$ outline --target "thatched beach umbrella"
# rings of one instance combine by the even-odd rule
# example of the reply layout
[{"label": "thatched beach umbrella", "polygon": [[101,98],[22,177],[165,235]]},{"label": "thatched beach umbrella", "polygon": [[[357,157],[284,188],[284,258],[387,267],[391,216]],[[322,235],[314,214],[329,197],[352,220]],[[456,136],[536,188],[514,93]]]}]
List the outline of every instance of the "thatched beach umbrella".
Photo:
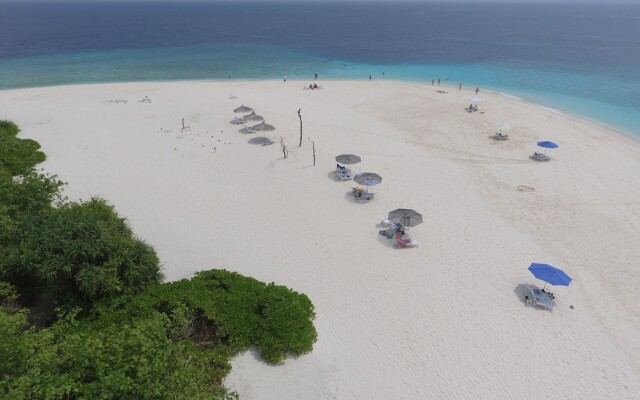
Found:
[{"label": "thatched beach umbrella", "polygon": [[240,113],[244,114],[252,112],[253,110],[252,108],[241,105],[241,106],[235,109],[234,112],[236,113]]},{"label": "thatched beach umbrella", "polygon": [[267,122],[263,122],[260,124],[256,125],[252,127],[255,131],[262,131],[260,132],[267,131],[271,131],[275,130],[275,127],[273,125],[267,124],[265,123]]},{"label": "thatched beach umbrella", "polygon": [[393,223],[401,225],[405,227],[413,227],[423,223],[423,216],[414,210],[410,209],[397,209],[389,213],[388,218]]},{"label": "thatched beach umbrella", "polygon": [[246,115],[242,118],[246,121],[262,121],[265,119],[261,116],[256,114],[254,110],[250,113],[252,114]]},{"label": "thatched beach umbrella", "polygon": [[362,160],[359,156],[351,154],[341,154],[335,158],[337,162],[344,164],[354,164],[358,163]]}]

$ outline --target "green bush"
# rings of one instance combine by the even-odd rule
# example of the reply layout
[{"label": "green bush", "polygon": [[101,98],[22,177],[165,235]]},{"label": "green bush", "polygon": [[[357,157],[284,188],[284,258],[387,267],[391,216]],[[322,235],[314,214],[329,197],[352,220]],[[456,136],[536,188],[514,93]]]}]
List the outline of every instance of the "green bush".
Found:
[{"label": "green bush", "polygon": [[192,279],[151,286],[138,296],[124,296],[97,307],[95,316],[100,318],[104,323],[114,323],[118,321],[135,321],[152,310],[159,310],[169,315],[176,309],[185,308],[200,318],[196,318],[198,323],[209,324],[209,333],[216,332],[210,339],[228,345],[233,353],[255,346],[259,349],[264,360],[274,364],[282,362],[289,354],[296,356],[310,352],[317,338],[317,334],[312,322],[315,317],[313,305],[306,295],[298,293],[283,286],[268,284],[225,270],[198,271]]},{"label": "green bush", "polygon": [[40,146],[36,141],[29,139],[20,139],[16,137],[19,132],[17,125],[12,122],[4,120],[0,120],[0,168],[4,169],[14,176],[27,174],[37,164],[45,160],[45,154],[39,150]]},{"label": "green bush", "polygon": [[199,272],[193,279],[156,285],[137,295],[126,295],[98,302],[84,318],[78,318],[78,309],[63,315],[50,327],[38,331],[31,329],[24,331],[25,315],[22,311],[11,313],[0,308],[0,335],[9,339],[0,345],[0,398],[23,399],[229,399],[237,397],[222,386],[223,379],[230,370],[229,361],[233,355],[252,346],[258,346],[266,362],[279,363],[289,354],[298,355],[311,351],[317,335],[312,323],[314,316],[312,304],[307,297],[284,287],[265,283],[223,270]]},{"label": "green bush", "polygon": [[160,282],[162,278],[159,267],[159,261],[153,249],[147,244],[136,238],[124,220],[103,199],[92,199],[86,202],[66,203],[56,208],[41,208],[39,212],[25,213],[15,220],[10,237],[6,238],[0,250],[0,278],[12,283],[25,295],[31,290],[37,290],[37,296],[48,298],[60,303],[79,304],[90,304],[99,299],[119,294],[137,293],[149,285]]}]

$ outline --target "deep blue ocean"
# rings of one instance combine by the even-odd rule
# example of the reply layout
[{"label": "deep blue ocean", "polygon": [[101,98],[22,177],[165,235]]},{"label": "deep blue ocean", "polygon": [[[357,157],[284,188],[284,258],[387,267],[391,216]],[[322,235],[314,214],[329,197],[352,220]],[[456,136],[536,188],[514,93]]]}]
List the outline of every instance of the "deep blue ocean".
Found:
[{"label": "deep blue ocean", "polygon": [[552,5],[364,3],[271,4],[269,3],[122,3],[0,4],[0,89],[96,82],[209,79],[281,79],[285,74],[290,78],[311,78],[316,72],[321,78],[384,79],[430,82],[435,79],[505,92],[555,108],[594,119],[640,136],[640,5]]}]

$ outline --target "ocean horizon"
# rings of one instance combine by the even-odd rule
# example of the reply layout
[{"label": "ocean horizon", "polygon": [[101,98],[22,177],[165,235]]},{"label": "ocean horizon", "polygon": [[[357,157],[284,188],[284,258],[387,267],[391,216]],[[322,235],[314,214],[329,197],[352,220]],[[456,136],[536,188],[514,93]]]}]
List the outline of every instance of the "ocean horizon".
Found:
[{"label": "ocean horizon", "polygon": [[439,78],[442,83],[502,92],[561,111],[589,118],[640,137],[640,5],[597,5],[413,4],[348,3],[342,4],[118,3],[73,3],[43,4],[0,4],[0,89],[9,89],[76,84],[145,81],[283,79],[312,79],[315,73],[322,79],[383,79],[430,83]]}]

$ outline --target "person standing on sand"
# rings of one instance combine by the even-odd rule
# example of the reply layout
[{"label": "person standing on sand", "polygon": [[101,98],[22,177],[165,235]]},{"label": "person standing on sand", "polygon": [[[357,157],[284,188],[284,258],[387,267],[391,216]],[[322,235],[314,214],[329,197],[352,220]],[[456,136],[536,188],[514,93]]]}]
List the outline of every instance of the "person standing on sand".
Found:
[{"label": "person standing on sand", "polygon": [[283,82],[286,82],[286,75],[284,75],[283,80]]},{"label": "person standing on sand", "polygon": [[372,78],[371,74],[370,76],[369,74],[369,80],[373,79]]},{"label": "person standing on sand", "polygon": [[462,83],[459,83],[459,90],[463,89],[462,88]]},{"label": "person standing on sand", "polygon": [[432,80],[432,86],[434,86],[434,82],[435,83],[433,79]]},{"label": "person standing on sand", "polygon": [[437,81],[438,86],[440,86],[440,81],[441,83],[440,77]]},{"label": "person standing on sand", "polygon": [[475,92],[476,96],[477,95],[479,91],[479,87],[476,87]]},{"label": "person standing on sand", "polygon": [[318,76],[318,75],[316,72],[314,75],[314,80],[317,80]]}]

